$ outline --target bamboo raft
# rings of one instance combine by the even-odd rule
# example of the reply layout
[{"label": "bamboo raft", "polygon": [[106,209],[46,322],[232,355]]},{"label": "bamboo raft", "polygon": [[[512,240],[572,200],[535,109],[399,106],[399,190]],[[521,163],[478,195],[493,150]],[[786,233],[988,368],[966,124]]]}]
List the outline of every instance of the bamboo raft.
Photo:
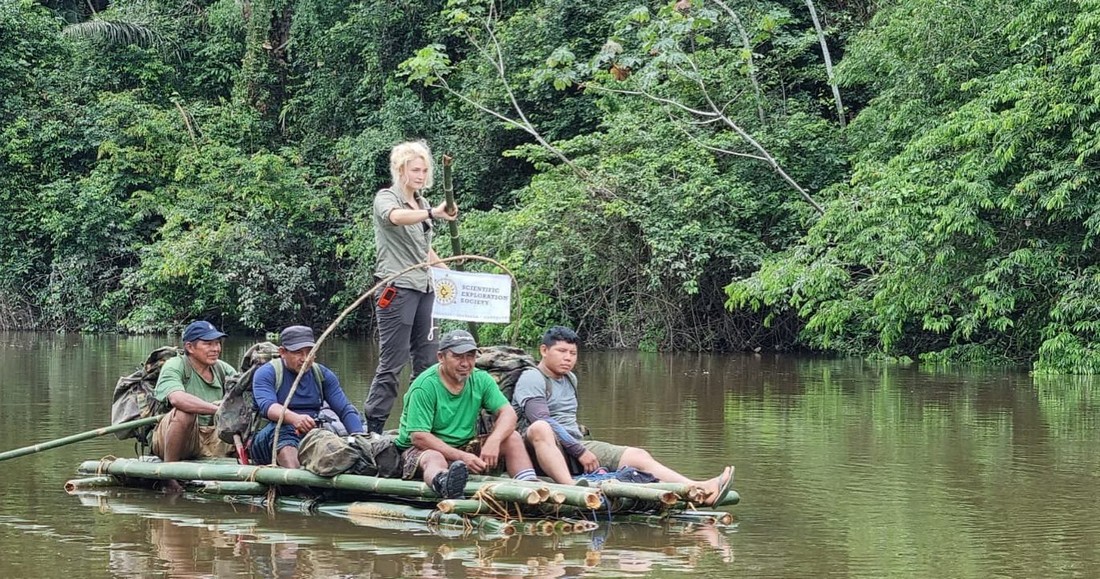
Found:
[{"label": "bamboo raft", "polygon": [[[171,479],[182,481],[187,491],[203,497],[217,497],[223,501],[260,506],[267,509],[323,514],[344,518],[356,524],[373,524],[390,521],[417,523],[433,528],[459,529],[485,536],[505,536],[515,534],[565,534],[590,531],[602,521],[619,521],[652,525],[696,524],[726,526],[733,524],[733,517],[728,511],[696,509],[702,491],[698,486],[669,483],[636,484],[610,480],[583,486],[562,485],[549,482],[525,482],[501,477],[470,475],[463,499],[443,500],[423,482],[345,474],[325,478],[301,469],[240,465],[231,460],[208,460],[165,463],[152,459],[107,458],[82,462],[76,472],[83,477],[67,481],[64,488],[71,494],[94,491],[113,486],[151,488],[157,481]],[[738,492],[731,490],[715,508],[740,503]]]}]

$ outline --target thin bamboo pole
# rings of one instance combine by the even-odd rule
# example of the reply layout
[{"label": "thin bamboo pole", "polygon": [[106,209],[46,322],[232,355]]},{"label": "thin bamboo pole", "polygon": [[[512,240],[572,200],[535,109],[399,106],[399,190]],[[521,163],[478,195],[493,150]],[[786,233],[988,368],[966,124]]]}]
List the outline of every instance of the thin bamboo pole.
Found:
[{"label": "thin bamboo pole", "polygon": [[65,491],[70,494],[81,490],[96,488],[119,486],[120,482],[116,477],[107,475],[108,476],[98,476],[76,479],[71,479],[64,484]]},{"label": "thin bamboo pole", "polygon": [[0,454],[0,461],[11,459],[94,438],[108,434],[150,424],[154,424],[162,418],[164,414],[154,416],[100,428],[29,446],[7,451]]},{"label": "thin bamboo pole", "polygon": [[[709,505],[715,507],[730,506],[739,504],[740,500],[740,496],[738,492],[731,489],[725,497],[715,505]],[[675,509],[688,509],[691,505],[683,501],[679,501],[670,507]]]}]

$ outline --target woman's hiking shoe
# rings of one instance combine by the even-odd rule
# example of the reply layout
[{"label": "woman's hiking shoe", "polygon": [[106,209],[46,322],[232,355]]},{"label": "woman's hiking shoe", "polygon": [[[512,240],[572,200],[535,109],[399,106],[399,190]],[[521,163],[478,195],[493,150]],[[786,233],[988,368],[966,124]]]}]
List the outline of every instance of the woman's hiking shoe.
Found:
[{"label": "woman's hiking shoe", "polygon": [[464,462],[460,460],[456,460],[449,465],[447,470],[436,475],[433,479],[431,485],[432,489],[444,499],[461,499],[464,495],[464,490],[468,477],[468,469]]}]

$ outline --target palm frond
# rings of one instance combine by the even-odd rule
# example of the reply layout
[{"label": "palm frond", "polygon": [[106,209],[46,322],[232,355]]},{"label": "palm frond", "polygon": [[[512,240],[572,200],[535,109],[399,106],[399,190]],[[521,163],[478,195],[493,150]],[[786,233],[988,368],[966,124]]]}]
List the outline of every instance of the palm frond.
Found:
[{"label": "palm frond", "polygon": [[113,46],[134,44],[144,47],[160,46],[161,42],[161,37],[155,30],[145,25],[132,22],[96,19],[68,25],[63,28],[63,35],[71,39],[103,42]]}]

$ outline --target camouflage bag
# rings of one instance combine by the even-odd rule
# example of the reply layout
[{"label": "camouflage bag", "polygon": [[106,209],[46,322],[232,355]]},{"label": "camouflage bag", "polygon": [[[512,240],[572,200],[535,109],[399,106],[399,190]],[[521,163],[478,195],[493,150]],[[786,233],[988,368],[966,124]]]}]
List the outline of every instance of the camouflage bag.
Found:
[{"label": "camouflage bag", "polygon": [[511,402],[515,386],[521,374],[527,369],[537,365],[533,357],[522,349],[510,346],[498,345],[480,349],[475,364],[477,368],[487,371],[494,379],[507,399]]},{"label": "camouflage bag", "polygon": [[394,436],[371,433],[357,433],[350,436],[350,444],[356,451],[358,457],[356,462],[349,471],[353,474],[389,478],[401,478],[401,464],[400,453],[395,444]]},{"label": "camouflage bag", "polygon": [[[155,387],[161,369],[167,360],[183,354],[182,350],[172,346],[164,346],[155,350],[149,354],[142,367],[130,374],[119,378],[113,392],[111,412],[111,424],[116,425],[153,416],[168,409],[168,404],[157,401],[154,396]],[[155,425],[145,425],[114,433],[119,439],[136,438],[144,447],[151,444],[150,435]]]},{"label": "camouflage bag", "polygon": [[262,421],[254,407],[252,392],[252,379],[256,370],[279,355],[278,347],[270,342],[261,342],[253,345],[244,355],[241,364],[241,372],[225,380],[225,395],[214,416],[214,425],[219,438],[229,444],[234,444],[234,435],[240,435],[243,440],[247,440]]},{"label": "camouflage bag", "polygon": [[[521,375],[530,368],[538,368],[534,358],[523,350],[512,346],[499,345],[481,348],[475,362],[475,366],[489,373],[495,380],[507,400],[512,403],[515,387]],[[484,435],[490,433],[495,423],[495,417],[482,409],[479,415],[478,424],[478,435]],[[546,386],[546,398],[548,399],[552,390],[552,383],[550,378],[543,374]],[[571,371],[565,377],[576,391],[576,377]],[[583,425],[579,425],[582,432],[587,435],[588,431]]]},{"label": "camouflage bag", "polygon": [[359,459],[359,452],[349,443],[347,439],[323,428],[315,428],[302,437],[298,450],[298,456],[301,467],[318,476],[329,477],[344,473],[353,467]]}]

